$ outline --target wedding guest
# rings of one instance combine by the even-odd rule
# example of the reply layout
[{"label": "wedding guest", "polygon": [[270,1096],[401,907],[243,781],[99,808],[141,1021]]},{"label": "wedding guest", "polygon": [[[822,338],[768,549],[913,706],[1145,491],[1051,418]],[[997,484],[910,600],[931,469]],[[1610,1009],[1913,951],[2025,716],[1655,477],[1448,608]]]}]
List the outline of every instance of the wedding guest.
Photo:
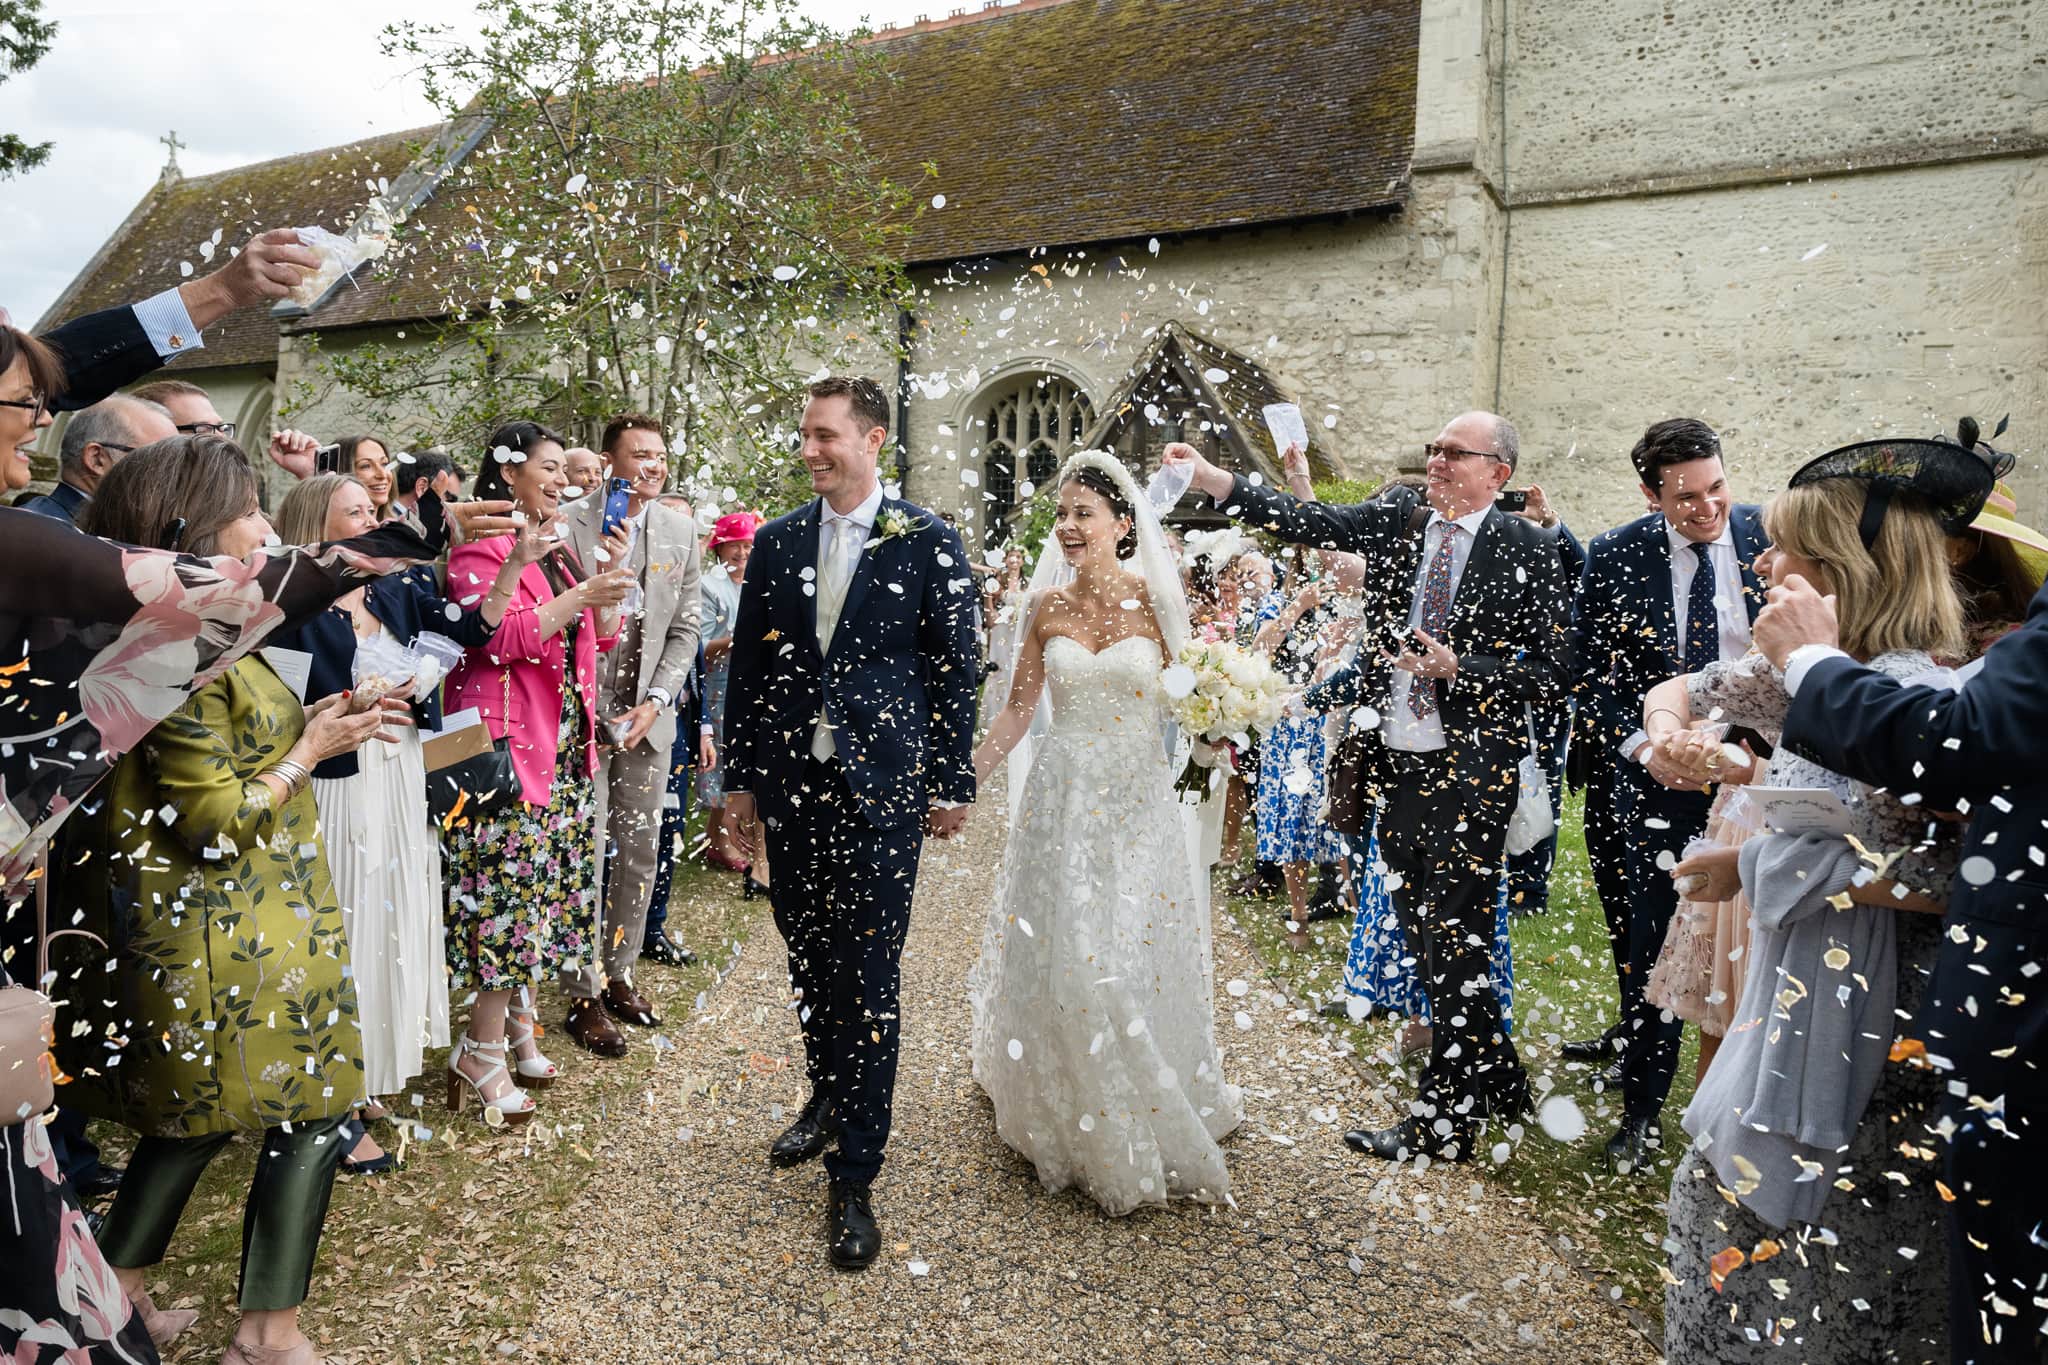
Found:
[{"label": "wedding guest", "polygon": [[[1547,914],[1551,875],[1554,868],[1558,829],[1563,827],[1566,764],[1572,720],[1572,706],[1566,705],[1531,714],[1536,733],[1537,753],[1551,792],[1553,832],[1529,850],[1508,855],[1509,902],[1515,914]],[[1555,536],[1560,562],[1574,593],[1583,575],[1587,552],[1550,502],[1542,486],[1531,482],[1524,491],[1527,501],[1518,515]]]},{"label": "wedding guest", "polygon": [[2039,1360],[2048,1329],[2040,1291],[2048,1281],[2048,1247],[2035,1190],[2048,1150],[2048,1088],[2042,1081],[2040,1041],[2048,1032],[2048,995],[2026,983],[2040,978],[2044,892],[2031,853],[2048,806],[2040,690],[2048,671],[2048,591],[2036,595],[2024,626],[1984,654],[1982,669],[1960,686],[1909,685],[1855,660],[1845,609],[1810,581],[1789,577],[1756,621],[1757,645],[1782,669],[1793,700],[1785,725],[1785,743],[1861,781],[1899,789],[1929,808],[1967,809],[1969,822],[1931,980],[1911,1033],[1938,1070],[1945,1096],[1940,1151],[1950,1264],[1948,1303],[1951,1360],[1969,1363]]},{"label": "wedding guest", "polygon": [[1346,1134],[1353,1149],[1396,1161],[1418,1154],[1469,1161],[1484,1118],[1514,1121],[1529,1111],[1528,1082],[1488,981],[1487,932],[1498,897],[1508,823],[1518,791],[1516,768],[1527,745],[1521,707],[1554,702],[1563,690],[1569,593],[1552,538],[1492,505],[1517,464],[1520,438],[1512,425],[1495,414],[1474,411],[1454,418],[1428,446],[1428,501],[1390,492],[1388,500],[1340,508],[1303,502],[1217,468],[1184,443],[1168,445],[1162,464],[1192,467],[1193,484],[1228,514],[1290,542],[1358,553],[1384,588],[1368,598],[1367,641],[1388,666],[1371,694],[1386,745],[1376,776],[1386,803],[1379,825],[1382,860],[1402,878],[1393,896],[1409,941],[1426,963],[1425,982],[1437,1027],[1411,1114],[1389,1129]]},{"label": "wedding guest", "polygon": [[74,414],[66,426],[60,445],[59,481],[52,492],[20,505],[26,510],[76,523],[101,479],[116,462],[139,447],[178,434],[166,411],[160,406],[117,394]]},{"label": "wedding guest", "polygon": [[[53,519],[0,510],[0,648],[35,685],[17,692],[0,726],[0,825],[13,832],[0,841],[0,902],[10,927],[26,918],[30,933],[53,918],[28,907],[49,878],[34,877],[52,827],[80,812],[66,804],[104,778],[119,758],[205,681],[255,648],[271,625],[322,609],[333,596],[398,561],[369,558],[425,550],[418,537],[381,532],[336,550],[275,552],[226,573],[218,563],[79,536]],[[0,1265],[6,1266],[9,1315],[0,1315],[0,1349],[9,1359],[38,1359],[54,1345],[80,1365],[126,1365],[157,1359],[150,1333],[168,1340],[193,1320],[192,1310],[158,1310],[137,1278],[131,1298],[104,1259],[70,1180],[61,1178],[43,1118],[28,1112],[0,1129],[0,1162],[7,1174],[0,1228]],[[29,468],[17,453],[44,415],[35,399],[53,397],[64,379],[61,363],[31,337],[0,327],[0,487],[25,485]],[[88,976],[76,970],[42,973],[32,940],[27,957],[10,949],[0,975],[45,982],[62,1010],[74,981],[104,987],[105,950],[94,944]],[[140,603],[136,591],[174,571],[189,591]],[[120,671],[101,667],[108,657],[123,661]],[[90,691],[80,686],[89,670],[97,675]],[[44,743],[17,742],[36,733]]]},{"label": "wedding guest", "polygon": [[1753,561],[1767,544],[1759,508],[1734,504],[1717,434],[1701,420],[1680,417],[1652,424],[1630,453],[1644,493],[1657,510],[1593,539],[1572,620],[1578,704],[1589,712],[1588,848],[1609,930],[1622,1008],[1615,1028],[1593,1039],[1565,1043],[1565,1058],[1599,1063],[1615,1057],[1623,1100],[1622,1122],[1605,1146],[1609,1163],[1641,1171],[1662,1142],[1661,1111],[1676,1069],[1684,1021],[1648,1005],[1642,989],[1661,950],[1678,898],[1668,868],[1704,830],[1712,797],[1670,769],[1640,728],[1643,695],[1658,681],[1743,657],[1762,596]]},{"label": "wedding guest", "polygon": [[155,381],[139,386],[128,395],[137,400],[158,404],[169,412],[178,432],[187,435],[216,435],[232,440],[237,432],[237,424],[221,418],[205,389],[189,381],[174,378]]},{"label": "wedding guest", "polygon": [[[1262,736],[1261,761],[1264,778],[1256,788],[1256,843],[1258,860],[1281,866],[1289,907],[1283,918],[1290,946],[1300,951],[1311,946],[1306,926],[1310,921],[1308,878],[1313,867],[1332,867],[1344,855],[1337,834],[1320,818],[1325,799],[1325,748],[1322,716],[1285,716]],[[1306,686],[1315,664],[1311,644],[1328,615],[1321,607],[1323,592],[1320,582],[1310,582],[1255,636],[1252,647],[1270,658],[1275,668],[1292,686]],[[1326,875],[1334,902],[1335,870]]]},{"label": "wedding guest", "polygon": [[595,451],[581,446],[568,449],[565,453],[566,488],[575,491],[565,493],[572,500],[588,495],[602,488],[604,480],[604,459]]},{"label": "wedding guest", "polygon": [[389,447],[379,438],[367,434],[343,437],[338,443],[335,465],[338,472],[352,476],[369,494],[377,519],[381,521],[394,514],[393,499],[394,479]]},{"label": "wedding guest", "polygon": [[397,474],[392,503],[398,512],[419,519],[421,502],[429,493],[442,504],[456,500],[460,495],[465,474],[446,453],[437,449],[401,453],[397,458]]},{"label": "wedding guest", "polygon": [[1960,664],[1980,657],[1991,645],[2024,624],[2031,600],[2048,574],[2048,537],[2016,519],[2017,503],[2009,486],[2001,480],[1970,527],[1950,541],[1949,554],[1966,613],[1966,642]]},{"label": "wedding guest", "polygon": [[[602,442],[611,479],[625,484],[625,520],[616,527],[607,527],[608,497],[599,491],[563,508],[561,537],[587,571],[608,569],[625,573],[638,592],[636,605],[620,618],[617,644],[597,662],[596,693],[606,733],[599,750],[597,827],[604,856],[597,959],[565,967],[560,978],[571,1000],[565,1029],[576,1044],[599,1057],[620,1058],[629,1047],[619,1022],[650,1029],[660,1022],[653,1005],[633,983],[633,967],[640,954],[653,882],[668,763],[677,725],[676,704],[688,685],[699,639],[698,535],[693,519],[658,500],[668,476],[668,443],[660,422],[642,413],[615,416],[606,426]],[[623,555],[605,543],[608,529],[622,538]]]},{"label": "wedding guest", "polygon": [[[99,1242],[123,1289],[136,1296],[147,1269],[161,1261],[198,1179],[236,1133],[260,1133],[262,1146],[247,1200],[240,1295],[241,1319],[226,1365],[309,1365],[316,1357],[298,1325],[349,1115],[363,1093],[349,952],[308,785],[312,767],[406,721],[400,705],[351,714],[339,696],[305,708],[265,661],[251,654],[204,687],[121,760],[70,827],[64,857],[52,860],[63,896],[113,948],[125,969],[73,1002],[90,1027],[68,1039],[66,1101],[141,1134]],[[260,548],[271,529],[257,506],[255,472],[238,446],[218,437],[178,437],[142,448],[109,472],[89,507],[83,530],[121,542],[241,558]],[[60,975],[100,963],[65,940]]]},{"label": "wedding guest", "polygon": [[[397,1094],[424,1068],[424,1049],[449,1043],[440,852],[427,812],[425,768],[418,733],[408,728],[392,743],[330,757],[313,769],[311,784],[352,959],[365,1089],[373,1104],[360,1115],[363,1131],[341,1163],[346,1174],[375,1173],[394,1164],[368,1130],[367,1119],[383,1117],[381,1098]],[[475,608],[454,608],[408,573],[390,575],[345,595],[318,617],[277,633],[273,645],[308,654],[307,695],[326,696],[365,686],[355,667],[360,645],[373,639],[407,649],[427,630],[471,648],[488,642],[512,597],[523,563],[515,552]],[[381,521],[369,490],[349,474],[321,474],[296,484],[279,505],[276,531],[286,544],[310,545],[366,533]],[[423,697],[394,693],[412,702],[418,722],[435,729],[441,720],[437,681]]]},{"label": "wedding guest", "polygon": [[[454,820],[445,834],[449,884],[447,955],[452,987],[477,991],[469,1025],[449,1057],[449,1101],[454,1109],[467,1085],[486,1114],[516,1124],[530,1120],[535,1105],[506,1067],[508,1045],[521,1082],[538,1087],[551,1083],[555,1068],[538,1050],[531,988],[537,980],[596,959],[597,910],[595,775],[598,769],[597,654],[613,648],[631,573],[623,568],[586,576],[566,556],[550,550],[523,566],[512,602],[487,646],[468,652],[446,682],[446,704],[452,709],[477,708],[493,738],[507,739],[520,799],[499,812]],[[521,532],[460,545],[449,557],[449,593],[457,602],[495,580],[506,560],[541,548],[531,538],[554,535],[567,474],[561,439],[535,422],[515,420],[490,434],[475,491],[483,499],[509,498],[526,520]],[[623,563],[627,547],[623,532],[604,541],[614,562]]]},{"label": "wedding guest", "polygon": [[[704,713],[714,747],[722,752],[724,745],[724,721],[733,629],[755,534],[762,519],[752,512],[729,513],[715,522],[706,551],[717,563],[701,577],[705,666]],[[754,884],[740,851],[733,826],[725,816],[721,772],[708,767],[699,773],[699,800],[707,812],[708,862],[743,874],[743,888],[752,899]]]},{"label": "wedding guest", "polygon": [[[1931,1359],[1943,1351],[1948,1266],[1934,1161],[1944,1080],[1931,1067],[1886,1061],[1897,1022],[1918,1012],[1943,941],[1940,918],[1959,856],[1955,829],[1900,789],[1859,787],[1790,746],[1777,747],[1763,788],[1833,790],[1848,808],[1848,834],[1761,834],[1712,868],[1707,895],[1724,899],[1738,880],[1752,907],[1746,982],[1726,1039],[1683,1121],[1695,1140],[1671,1183],[1665,1353],[1673,1362],[1775,1359],[1791,1337],[1804,1361],[1868,1361],[1875,1341],[1894,1359]],[[1765,512],[1772,547],[1759,562],[1775,591],[1797,579],[1836,596],[1844,651],[1893,680],[1927,675],[1962,642],[1962,608],[1947,569],[1946,535],[1965,526],[1991,488],[1990,470],[1965,448],[1938,442],[1884,441],[1849,446],[1809,461]],[[1782,672],[1753,652],[1653,688],[1644,703],[1645,726],[1659,739],[1700,717],[1717,716],[1778,735],[1791,704]],[[1748,1265],[1767,1241],[1785,1254]],[[1782,1322],[1788,1302],[1800,1308],[1792,1325]]]}]

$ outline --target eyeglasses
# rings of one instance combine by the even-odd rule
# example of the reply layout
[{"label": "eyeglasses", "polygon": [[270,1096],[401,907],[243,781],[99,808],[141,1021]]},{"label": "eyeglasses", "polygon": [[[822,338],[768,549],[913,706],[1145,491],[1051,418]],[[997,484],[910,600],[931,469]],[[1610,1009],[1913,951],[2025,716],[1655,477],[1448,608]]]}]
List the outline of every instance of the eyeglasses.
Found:
[{"label": "eyeglasses", "polygon": [[1484,452],[1458,448],[1435,442],[1424,445],[1425,458],[1432,458],[1440,455],[1448,460],[1456,460],[1462,458],[1482,458],[1502,462],[1500,456],[1492,452]]},{"label": "eyeglasses", "polygon": [[233,422],[199,422],[178,425],[175,430],[185,434],[207,434],[216,435],[226,438],[233,438],[237,430],[237,424]]},{"label": "eyeglasses", "polygon": [[40,419],[47,410],[47,398],[43,395],[37,394],[25,399],[0,400],[0,406],[20,408],[30,412],[32,422]]},{"label": "eyeglasses", "polygon": [[137,448],[129,445],[106,442],[93,442],[102,449],[126,453],[131,453]]}]

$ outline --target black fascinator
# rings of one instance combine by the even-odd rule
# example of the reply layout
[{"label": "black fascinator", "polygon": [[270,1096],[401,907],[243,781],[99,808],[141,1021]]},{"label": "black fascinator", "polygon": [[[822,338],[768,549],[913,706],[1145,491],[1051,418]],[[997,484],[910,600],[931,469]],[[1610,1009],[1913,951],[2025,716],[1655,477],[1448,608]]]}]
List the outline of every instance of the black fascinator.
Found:
[{"label": "black fascinator", "polygon": [[[1808,462],[1793,475],[1788,486],[1799,487],[1831,479],[1856,479],[1871,485],[1858,530],[1866,550],[1874,545],[1893,495],[1904,492],[1924,501],[1948,535],[1961,535],[1982,509],[1998,478],[2010,471],[2016,460],[1979,439],[1979,425],[1966,417],[1959,424],[1956,438],[1917,439],[1903,438],[1859,442],[1833,450]],[[2002,421],[1992,435],[2002,434],[2006,423]]]}]

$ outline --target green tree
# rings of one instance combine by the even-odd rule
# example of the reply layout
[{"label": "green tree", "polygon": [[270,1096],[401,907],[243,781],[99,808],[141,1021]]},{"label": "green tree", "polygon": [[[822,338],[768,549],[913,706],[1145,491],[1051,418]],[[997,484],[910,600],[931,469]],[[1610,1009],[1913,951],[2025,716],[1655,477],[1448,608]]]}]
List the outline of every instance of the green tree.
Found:
[{"label": "green tree", "polygon": [[[57,23],[42,18],[42,0],[0,0],[0,82],[31,69],[46,55],[58,28]],[[33,144],[14,133],[0,133],[0,180],[43,165],[48,160],[53,144],[47,141]]]},{"label": "green tree", "polygon": [[403,23],[386,32],[387,49],[413,57],[428,97],[452,119],[488,119],[488,133],[412,223],[402,226],[381,270],[442,272],[444,319],[400,341],[336,351],[328,358],[333,377],[404,426],[427,425],[451,442],[471,442],[501,416],[549,416],[589,442],[607,416],[629,408],[651,411],[669,427],[678,461],[748,500],[774,500],[796,469],[788,448],[804,380],[823,366],[858,362],[870,370],[896,354],[896,306],[910,294],[899,245],[914,215],[907,190],[889,183],[860,143],[855,103],[870,82],[886,79],[873,53],[799,14],[795,0],[482,0],[483,32],[474,43],[451,42],[443,31]]}]

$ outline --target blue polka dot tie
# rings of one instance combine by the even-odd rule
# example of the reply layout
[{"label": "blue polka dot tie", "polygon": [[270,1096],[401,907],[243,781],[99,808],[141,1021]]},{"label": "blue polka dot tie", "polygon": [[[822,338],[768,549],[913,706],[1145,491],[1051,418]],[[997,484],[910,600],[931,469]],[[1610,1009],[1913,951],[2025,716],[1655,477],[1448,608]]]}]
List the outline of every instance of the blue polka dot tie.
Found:
[{"label": "blue polka dot tie", "polygon": [[1717,608],[1715,602],[1716,577],[1708,546],[1695,543],[1688,546],[1697,560],[1688,592],[1684,658],[1685,671],[1690,674],[1699,672],[1720,659],[1720,643]]},{"label": "blue polka dot tie", "polygon": [[[1423,588],[1420,628],[1435,639],[1441,640],[1448,619],[1452,596],[1451,577],[1455,542],[1462,529],[1454,522],[1444,522],[1440,544],[1429,565]],[[1418,676],[1411,678],[1408,701],[1411,714],[1419,720],[1437,712],[1439,680]]]}]

